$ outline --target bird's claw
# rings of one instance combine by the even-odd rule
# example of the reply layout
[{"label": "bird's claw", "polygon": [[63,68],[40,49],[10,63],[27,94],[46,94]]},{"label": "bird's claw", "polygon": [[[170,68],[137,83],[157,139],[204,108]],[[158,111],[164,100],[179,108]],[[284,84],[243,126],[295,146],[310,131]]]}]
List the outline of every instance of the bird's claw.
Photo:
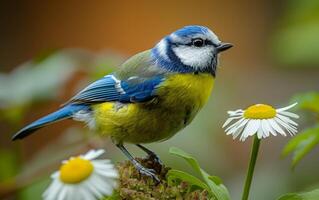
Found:
[{"label": "bird's claw", "polygon": [[157,183],[161,182],[159,181],[161,180],[157,177],[156,172],[154,169],[144,168],[146,167],[140,167],[142,168],[138,168],[138,170],[141,175],[150,177]]}]

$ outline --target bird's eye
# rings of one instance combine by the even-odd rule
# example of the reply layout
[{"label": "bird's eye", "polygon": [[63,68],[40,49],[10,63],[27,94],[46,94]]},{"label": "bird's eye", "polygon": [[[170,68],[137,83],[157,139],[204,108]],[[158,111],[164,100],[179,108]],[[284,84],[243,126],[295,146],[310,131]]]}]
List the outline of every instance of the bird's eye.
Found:
[{"label": "bird's eye", "polygon": [[204,46],[204,41],[202,39],[198,38],[196,40],[195,38],[192,42],[192,44],[196,47],[200,47]]}]

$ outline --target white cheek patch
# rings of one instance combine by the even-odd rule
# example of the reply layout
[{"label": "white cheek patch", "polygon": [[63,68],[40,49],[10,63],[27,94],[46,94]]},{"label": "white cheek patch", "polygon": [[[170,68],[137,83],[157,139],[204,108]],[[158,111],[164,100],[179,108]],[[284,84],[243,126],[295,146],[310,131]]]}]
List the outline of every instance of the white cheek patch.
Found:
[{"label": "white cheek patch", "polygon": [[213,57],[213,52],[212,48],[208,47],[199,47],[201,48],[190,46],[181,46],[173,48],[173,50],[177,57],[180,58],[181,62],[185,65],[191,66],[192,67],[196,69],[204,68],[208,66],[210,64]]}]

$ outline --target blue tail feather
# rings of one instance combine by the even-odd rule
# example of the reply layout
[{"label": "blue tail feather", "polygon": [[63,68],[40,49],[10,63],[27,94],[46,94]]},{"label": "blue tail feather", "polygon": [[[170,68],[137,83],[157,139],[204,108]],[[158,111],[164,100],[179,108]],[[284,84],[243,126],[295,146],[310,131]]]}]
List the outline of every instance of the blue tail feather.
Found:
[{"label": "blue tail feather", "polygon": [[16,133],[12,138],[12,140],[21,139],[29,135],[34,132],[40,128],[52,123],[59,121],[64,119],[71,118],[73,114],[81,110],[87,110],[91,109],[86,105],[82,104],[69,104],[56,111],[37,120],[28,125]]}]

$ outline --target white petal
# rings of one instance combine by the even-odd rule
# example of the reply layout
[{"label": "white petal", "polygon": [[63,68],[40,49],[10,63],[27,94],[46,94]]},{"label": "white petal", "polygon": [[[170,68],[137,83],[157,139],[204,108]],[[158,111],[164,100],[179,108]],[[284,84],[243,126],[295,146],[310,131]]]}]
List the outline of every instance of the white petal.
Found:
[{"label": "white petal", "polygon": [[283,108],[278,109],[275,111],[279,112],[287,110],[295,106],[296,104],[297,106],[297,102],[295,103],[290,105]]},{"label": "white petal", "polygon": [[92,181],[88,181],[90,180],[86,181],[86,182],[84,186],[96,197],[98,198],[96,199],[101,199],[104,195],[96,188],[94,182]]},{"label": "white petal", "polygon": [[101,192],[102,190],[103,194],[110,195],[114,192],[113,191],[112,185],[111,185],[107,182],[104,180],[111,180],[109,179],[105,179],[98,176],[94,176],[94,179],[92,178],[92,182],[94,180],[95,188],[96,186]]},{"label": "white petal", "polygon": [[237,109],[239,110],[231,111],[226,112],[231,116],[236,115],[243,114],[244,111],[240,109]]},{"label": "white petal", "polygon": [[59,177],[60,176],[60,172],[58,171],[57,171],[55,172],[51,175],[52,180],[53,179],[55,179]]},{"label": "white petal", "polygon": [[93,164],[94,168],[100,168],[104,170],[111,170],[115,169],[114,165],[109,163],[107,163],[99,162],[99,160],[94,160],[90,162]]},{"label": "white petal", "polygon": [[278,124],[279,124],[287,130],[290,134],[290,135],[294,135],[295,131],[298,131],[291,125],[290,125],[287,123],[281,120],[280,118],[276,117],[275,119]]},{"label": "white petal", "polygon": [[57,200],[66,200],[66,196],[67,192],[66,194],[67,190],[67,186],[65,184],[61,189],[59,193],[58,194]]},{"label": "white petal", "polygon": [[269,121],[269,120],[265,120],[265,127],[266,125],[269,131],[273,136],[277,136],[277,134],[275,130],[274,131],[274,127],[273,129]]},{"label": "white petal", "polygon": [[287,111],[280,111],[282,112],[277,112],[279,113],[285,116],[286,116],[298,119],[300,117],[298,115]]},{"label": "white petal", "polygon": [[[240,127],[238,126],[236,126],[230,129],[230,130],[226,132],[226,135],[230,135],[236,132]],[[241,123],[240,125],[242,125]]]},{"label": "white petal", "polygon": [[286,129],[290,128],[290,127],[289,123],[286,122],[277,117],[274,118],[274,119],[277,123],[278,124],[282,127]]},{"label": "white petal", "polygon": [[92,149],[90,150],[85,154],[81,156],[86,159],[89,157],[93,157],[95,155],[95,151],[96,150]]},{"label": "white petal", "polygon": [[236,131],[242,127],[244,127],[249,120],[250,119],[244,119],[240,122],[242,123],[236,124],[237,125],[233,127],[227,132],[226,133],[227,135],[235,133]]},{"label": "white petal", "polygon": [[237,126],[245,120],[245,118],[243,118],[239,120],[225,129],[226,132],[234,127],[236,127]]},{"label": "white petal", "polygon": [[268,121],[270,124],[272,128],[273,128],[279,133],[284,136],[286,136],[286,133],[284,131],[277,123],[274,119],[269,119]]},{"label": "white petal", "polygon": [[97,149],[99,150],[91,150],[86,154],[83,156],[84,159],[91,160],[95,159],[102,155],[104,152],[105,154],[105,150],[101,149]]},{"label": "white petal", "polygon": [[297,126],[299,125],[288,117],[278,114],[277,113],[276,117],[280,118],[282,121],[287,122],[293,125]]},{"label": "white petal", "polygon": [[233,139],[236,139],[241,132],[242,134],[242,130],[243,130],[245,126],[243,126],[239,128],[233,133]]},{"label": "white petal", "polygon": [[253,120],[255,121],[256,126],[256,130],[257,131],[248,133],[248,136],[252,136],[257,133],[257,132],[261,126],[261,121],[262,120],[258,119]]},{"label": "white petal", "polygon": [[43,199],[48,200],[55,200],[57,195],[60,193],[60,188],[61,190],[62,185],[58,180],[54,180],[50,185],[45,191],[42,196],[43,196]]},{"label": "white petal", "polygon": [[85,200],[95,200],[94,195],[90,192],[88,188],[82,186],[80,190],[79,191],[81,194],[82,199]]},{"label": "white petal", "polygon": [[232,117],[228,118],[224,124],[223,124],[222,128],[226,127],[229,123],[235,119],[239,119],[243,117],[240,116],[236,116],[238,117]]},{"label": "white petal", "polygon": [[[260,125],[258,130],[257,133],[257,137],[260,139],[264,138],[265,135],[263,131],[262,126]],[[259,123],[261,124],[261,122]]]},{"label": "white petal", "polygon": [[261,127],[264,133],[265,137],[268,137],[270,132],[267,121],[268,120],[262,119],[261,123]]},{"label": "white petal", "polygon": [[105,170],[107,171],[103,170],[96,170],[96,173],[102,176],[108,177],[111,178],[118,178],[119,176],[116,170]]},{"label": "white petal", "polygon": [[91,162],[93,163],[97,163],[102,164],[108,166],[114,167],[113,163],[112,165],[111,162],[112,164],[111,160],[107,159],[100,159],[96,160],[92,160]]},{"label": "white petal", "polygon": [[244,141],[247,137],[256,133],[260,125],[260,122],[257,120],[250,120],[247,125],[243,131],[242,135],[241,136],[242,141]]},{"label": "white petal", "polygon": [[241,127],[236,130],[237,131],[233,133],[233,139],[235,139],[242,133],[244,128],[246,127],[244,126]]},{"label": "white petal", "polygon": [[77,185],[70,185],[72,184],[68,185],[68,189],[66,194],[66,198],[67,200],[76,199],[81,199],[81,196],[78,195],[78,189]]}]

